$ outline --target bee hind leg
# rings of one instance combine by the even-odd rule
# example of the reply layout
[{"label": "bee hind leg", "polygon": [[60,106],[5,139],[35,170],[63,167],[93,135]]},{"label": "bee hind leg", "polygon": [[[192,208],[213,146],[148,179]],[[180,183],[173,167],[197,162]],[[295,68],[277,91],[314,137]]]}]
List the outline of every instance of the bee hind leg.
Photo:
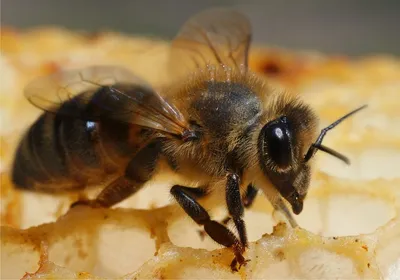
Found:
[{"label": "bee hind leg", "polygon": [[128,164],[125,170],[125,175],[116,179],[103,189],[97,197],[93,200],[83,200],[72,203],[71,208],[80,205],[86,205],[94,208],[99,207],[108,208],[124,200],[135,193],[143,187],[145,183],[151,179],[157,162],[162,149],[161,143],[156,141],[151,143],[138,152],[132,160]]},{"label": "bee hind leg", "polygon": [[179,204],[188,215],[198,224],[203,226],[206,233],[216,242],[228,248],[232,248],[235,255],[235,260],[232,262],[231,267],[233,271],[237,271],[236,266],[237,262],[241,265],[247,263],[243,256],[244,248],[241,243],[231,231],[223,225],[211,219],[207,211],[199,204],[191,193],[190,194],[189,188],[177,185],[175,185],[169,190]]},{"label": "bee hind leg", "polygon": [[125,177],[119,177],[112,182],[104,188],[96,198],[92,200],[79,200],[71,204],[70,208],[74,208],[74,207],[82,205],[87,206],[94,208],[100,208],[98,207],[108,208],[122,201],[132,195],[140,189],[143,185],[143,183],[139,183],[131,180]]}]

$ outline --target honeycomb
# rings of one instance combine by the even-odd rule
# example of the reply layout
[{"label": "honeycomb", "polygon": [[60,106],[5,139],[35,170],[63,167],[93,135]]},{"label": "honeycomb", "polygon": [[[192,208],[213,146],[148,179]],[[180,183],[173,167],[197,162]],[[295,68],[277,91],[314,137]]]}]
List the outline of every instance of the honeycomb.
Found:
[{"label": "honeycomb", "polygon": [[[1,279],[107,279],[383,279],[400,279],[400,166],[400,58],[387,55],[353,58],[338,55],[329,56],[315,52],[295,52],[266,46],[251,49],[250,67],[278,88],[282,87],[302,95],[321,117],[321,127],[360,105],[369,104],[368,108],[340,125],[326,137],[325,144],[347,155],[352,161],[350,167],[324,153],[318,153],[310,191],[305,203],[304,211],[296,217],[300,227],[295,229],[288,227],[281,216],[274,212],[268,200],[261,194],[256,198],[254,206],[245,213],[250,243],[245,256],[251,261],[237,273],[232,273],[229,266],[232,256],[231,251],[216,244],[209,238],[199,235],[200,228],[185,215],[183,211],[172,202],[168,187],[173,178],[157,177],[138,193],[112,209],[92,209],[81,206],[68,211],[70,203],[76,200],[80,194],[51,196],[17,191],[12,188],[8,175],[14,149],[23,132],[40,112],[25,100],[22,93],[24,85],[33,78],[62,69],[83,67],[95,64],[109,64],[125,66],[152,83],[166,83],[165,67],[168,51],[168,42],[109,32],[94,34],[73,33],[59,28],[42,28],[24,31],[2,28],[1,33],[1,51],[0,55],[1,75],[0,93],[1,147]],[[227,211],[215,201],[206,201],[204,205],[215,219],[223,218]],[[94,195],[97,189],[83,195]]]}]

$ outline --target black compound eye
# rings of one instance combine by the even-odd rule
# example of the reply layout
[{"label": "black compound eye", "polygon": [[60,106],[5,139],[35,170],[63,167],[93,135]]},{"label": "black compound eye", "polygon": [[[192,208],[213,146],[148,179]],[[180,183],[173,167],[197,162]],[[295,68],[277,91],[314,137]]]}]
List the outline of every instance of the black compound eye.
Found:
[{"label": "black compound eye", "polygon": [[292,160],[291,139],[291,135],[287,120],[285,117],[282,117],[269,123],[265,125],[263,129],[264,137],[264,150],[267,154],[279,167],[283,168],[287,168],[291,164]]}]

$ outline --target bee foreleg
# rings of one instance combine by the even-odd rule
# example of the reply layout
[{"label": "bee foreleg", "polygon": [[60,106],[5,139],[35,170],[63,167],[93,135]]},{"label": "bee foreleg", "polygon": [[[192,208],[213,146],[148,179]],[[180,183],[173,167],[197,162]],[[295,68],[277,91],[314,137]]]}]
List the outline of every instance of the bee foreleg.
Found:
[{"label": "bee foreleg", "polygon": [[[244,207],[241,196],[240,189],[240,176],[234,173],[230,173],[227,175],[226,192],[226,202],[229,213],[233,221],[238,232],[243,252],[248,245],[248,242],[246,228],[243,218],[244,212]],[[237,258],[233,260],[231,266],[236,266],[236,263],[239,262],[239,268],[250,260],[246,260],[242,257],[243,258],[240,262]]]},{"label": "bee foreleg", "polygon": [[[253,184],[249,184],[247,188],[246,192],[243,198],[242,197],[243,207],[247,209],[251,207],[254,202],[254,201],[257,196],[258,190]],[[227,225],[231,218],[230,216],[226,216],[221,222],[222,224]]]},{"label": "bee foreleg", "polygon": [[135,193],[142,188],[147,181],[151,179],[158,159],[161,152],[161,143],[157,141],[151,143],[138,152],[132,160],[130,161],[125,170],[125,176],[120,177],[104,188],[94,200],[82,201],[75,202],[71,207],[81,204],[85,204],[94,207],[103,207],[108,208],[122,201]]},{"label": "bee foreleg", "polygon": [[246,192],[243,198],[243,204],[246,209],[250,208],[254,202],[255,198],[256,198],[258,193],[258,189],[252,184],[249,184],[247,188]]},{"label": "bee foreleg", "polygon": [[[243,198],[242,199],[244,208],[248,209],[249,208],[251,207],[254,201],[257,196],[258,190],[253,184],[249,184],[247,188],[246,192]],[[226,216],[221,222],[223,225],[227,225],[232,218],[230,216]],[[200,236],[202,239],[203,240],[205,236],[205,232],[202,230],[200,231],[199,232]]]},{"label": "bee foreleg", "polygon": [[[229,248],[233,249],[235,256],[235,260],[231,263],[237,265],[235,263],[244,264],[246,261],[242,255],[244,249],[241,243],[231,231],[223,225],[216,221],[212,220],[207,212],[195,199],[188,191],[188,188],[179,185],[175,185],[169,190],[179,204],[188,215],[198,224],[203,226],[206,232],[213,240],[222,245]],[[231,266],[233,270],[236,270],[236,267]]]},{"label": "bee foreleg", "polygon": [[226,192],[226,202],[229,213],[233,220],[236,227],[237,228],[241,243],[245,248],[247,245],[247,236],[246,231],[245,224],[242,218],[244,214],[244,208],[240,192],[240,179],[238,175],[233,173],[229,173],[227,177]]}]

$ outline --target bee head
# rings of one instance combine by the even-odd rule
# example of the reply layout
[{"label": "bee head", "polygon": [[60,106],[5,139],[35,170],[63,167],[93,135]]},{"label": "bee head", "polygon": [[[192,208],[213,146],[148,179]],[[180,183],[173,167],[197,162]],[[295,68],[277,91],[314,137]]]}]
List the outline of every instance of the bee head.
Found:
[{"label": "bee head", "polygon": [[318,149],[330,154],[348,163],[350,162],[346,157],[331,149],[322,145],[322,140],[326,133],[346,118],[365,107],[365,106],[359,108],[342,117],[329,126],[321,130],[321,134],[316,138],[317,119],[309,107],[295,100],[291,102],[283,103],[278,102],[275,107],[278,113],[278,117],[270,118],[261,129],[258,139],[258,145],[259,163],[264,174],[274,186],[285,200],[291,204],[293,212],[297,214],[301,213],[303,206],[303,202],[307,194],[311,175],[310,160]]},{"label": "bee head", "polygon": [[[302,113],[295,116],[293,111],[290,113],[281,115],[275,119],[268,121],[262,128],[260,132],[258,141],[259,157],[259,163],[264,174],[279,192],[283,198],[290,203],[295,214],[299,214],[303,208],[303,201],[307,193],[308,187],[310,180],[310,168],[309,164],[303,160],[305,148],[309,141],[306,141],[313,133],[316,121],[314,116],[311,111],[297,111],[297,113]],[[306,115],[307,117],[302,119]]]}]

